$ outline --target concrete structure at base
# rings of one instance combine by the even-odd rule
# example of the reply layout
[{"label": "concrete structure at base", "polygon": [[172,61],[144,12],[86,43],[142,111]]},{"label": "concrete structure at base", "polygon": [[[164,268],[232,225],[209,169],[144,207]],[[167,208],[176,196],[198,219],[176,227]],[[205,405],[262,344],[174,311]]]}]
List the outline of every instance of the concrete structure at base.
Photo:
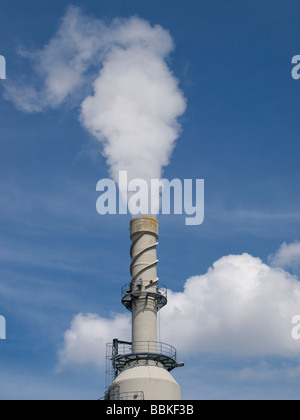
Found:
[{"label": "concrete structure at base", "polygon": [[107,345],[107,360],[111,369],[107,369],[112,380],[112,384],[107,384],[107,391],[105,395],[106,400],[135,400],[139,399],[152,400],[181,400],[181,389],[169,371],[184,364],[176,361],[176,350],[172,346],[157,341],[157,312],[167,304],[167,289],[159,283],[157,275],[157,257],[156,248],[158,244],[158,221],[154,218],[145,216],[132,219],[130,223],[130,235],[132,242],[130,253],[132,260],[130,270],[132,278],[132,282],[122,288],[122,302],[125,307],[132,312],[132,342],[121,341],[117,339]]}]

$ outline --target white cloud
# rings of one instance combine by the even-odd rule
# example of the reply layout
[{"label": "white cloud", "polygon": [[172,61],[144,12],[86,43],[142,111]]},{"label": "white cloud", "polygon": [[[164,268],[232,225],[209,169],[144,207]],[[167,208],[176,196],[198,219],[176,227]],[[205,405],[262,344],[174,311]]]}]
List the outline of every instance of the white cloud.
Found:
[{"label": "white cloud", "polygon": [[161,316],[162,332],[168,341],[172,342],[184,353],[204,351],[213,352],[227,352],[245,355],[276,355],[291,356],[299,354],[300,343],[292,339],[291,335],[292,327],[291,321],[293,316],[300,311],[300,283],[296,277],[281,269],[273,268],[265,264],[259,259],[247,254],[226,256],[215,262],[206,274],[193,277],[187,280],[183,293],[169,293],[169,303]]},{"label": "white cloud", "polygon": [[295,363],[290,363],[286,359],[284,363],[279,363],[275,366],[268,362],[263,360],[252,366],[246,366],[238,370],[232,370],[232,379],[236,379],[242,382],[249,382],[253,381],[260,382],[264,382],[268,381],[272,383],[277,382],[289,381],[290,382],[294,380],[299,380],[300,376],[300,366]]},{"label": "white cloud", "polygon": [[277,267],[281,267],[300,268],[300,244],[299,240],[289,244],[285,243],[282,244],[277,252],[269,257],[269,260],[272,266]]},{"label": "white cloud", "polygon": [[110,318],[102,318],[94,314],[79,314],[74,317],[69,330],[65,332],[63,348],[59,352],[59,369],[68,366],[88,365],[92,364],[102,368],[105,364],[106,344],[116,338],[122,337],[124,340],[129,339],[130,331],[130,320],[129,316],[121,315],[116,314]]},{"label": "white cloud", "polygon": [[[300,311],[300,282],[296,277],[281,269],[271,267],[249,254],[226,256],[216,261],[206,274],[192,277],[186,281],[184,291],[180,293],[169,291],[168,305],[161,312],[161,340],[177,347],[180,357],[201,352],[227,353],[245,356],[246,355],[260,356],[275,355],[286,357],[299,357],[300,342],[292,339],[292,317]],[[61,359],[62,365],[69,363],[101,363],[106,339],[115,337],[124,338],[130,331],[129,318],[117,317],[112,320],[100,318],[95,315],[86,317],[78,315],[65,337],[65,343]]]}]

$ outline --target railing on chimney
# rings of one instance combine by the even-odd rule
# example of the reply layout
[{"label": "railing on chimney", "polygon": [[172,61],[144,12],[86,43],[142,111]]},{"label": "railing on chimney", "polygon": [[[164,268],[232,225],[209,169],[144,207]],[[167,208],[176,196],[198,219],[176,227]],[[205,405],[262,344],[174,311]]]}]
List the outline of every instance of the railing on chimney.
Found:
[{"label": "railing on chimney", "polygon": [[138,364],[142,361],[152,361],[170,371],[177,367],[177,363],[176,359],[177,355],[176,349],[172,346],[165,343],[159,342],[140,341],[134,343],[134,352],[132,342],[122,341],[116,339],[111,343],[107,343],[106,361],[107,365],[106,372],[106,387],[108,388],[121,371],[129,364]]},{"label": "railing on chimney", "polygon": [[[143,288],[141,282],[140,289],[138,281],[134,284],[137,285],[133,291],[132,283],[127,284],[123,286],[121,291],[122,303],[129,311],[131,311],[132,305],[133,300],[137,298],[144,297],[149,297],[155,299],[157,308],[158,311],[164,307],[167,303],[167,287],[157,282],[150,283],[151,290],[147,290],[147,288]],[[152,290],[153,286],[155,287],[155,291]]]}]

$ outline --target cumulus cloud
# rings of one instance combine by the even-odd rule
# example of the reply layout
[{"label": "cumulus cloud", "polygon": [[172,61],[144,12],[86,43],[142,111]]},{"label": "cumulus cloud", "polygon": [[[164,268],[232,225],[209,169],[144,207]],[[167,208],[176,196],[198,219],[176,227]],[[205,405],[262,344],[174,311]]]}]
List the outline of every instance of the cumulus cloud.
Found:
[{"label": "cumulus cloud", "polygon": [[64,333],[64,343],[63,347],[59,352],[59,362],[58,369],[67,366],[93,365],[100,367],[105,366],[106,343],[111,342],[115,338],[120,336],[129,339],[130,331],[130,320],[129,316],[116,314],[110,318],[102,318],[95,314],[80,314],[74,317],[69,330]]},{"label": "cumulus cloud", "polygon": [[282,267],[299,268],[300,266],[300,244],[299,240],[289,244],[285,243],[282,244],[277,252],[269,257],[269,260],[272,266],[278,267]]},{"label": "cumulus cloud", "polygon": [[[168,291],[168,304],[161,312],[161,340],[175,346],[181,356],[203,352],[227,353],[240,355],[298,357],[300,348],[300,342],[292,339],[292,317],[300,311],[300,284],[299,279],[282,269],[271,267],[259,259],[245,253],[241,255],[229,255],[217,260],[205,274],[191,277],[186,281],[183,292]],[[114,330],[109,333],[121,339],[128,337],[129,319],[116,318],[113,326],[110,319],[96,318],[94,332],[89,327],[89,320],[80,315],[80,326],[84,332],[86,323],[88,334],[77,334],[77,323],[73,323],[70,330],[65,337],[62,364],[67,363],[73,356],[68,357],[70,350],[70,337],[75,333],[78,340],[72,342],[73,351],[84,354],[75,360],[100,363],[101,353],[100,347],[93,353],[93,357],[89,356],[92,336],[109,338],[107,333],[112,326]],[[103,341],[102,355],[105,346]]]},{"label": "cumulus cloud", "polygon": [[78,7],[73,6],[68,8],[55,35],[44,48],[38,51],[30,52],[23,49],[20,54],[30,59],[35,70],[34,83],[6,83],[6,98],[14,102],[17,108],[27,112],[41,112],[48,108],[55,108],[68,101],[76,102],[73,97],[81,98],[78,104],[81,124],[102,144],[103,154],[107,160],[110,174],[117,183],[119,180],[119,171],[127,171],[129,181],[138,177],[146,181],[161,178],[163,169],[169,162],[176,140],[179,136],[180,126],[178,119],[186,110],[186,102],[177,80],[169,68],[166,60],[175,46],[168,31],[158,25],[153,26],[148,22],[137,17],[126,19],[119,18],[108,24],[93,17],[84,15]]},{"label": "cumulus cloud", "polygon": [[253,355],[282,355],[287,356],[299,354],[300,343],[292,339],[291,333],[292,327],[291,321],[293,316],[300,311],[300,283],[296,277],[281,269],[273,268],[263,263],[260,259],[247,254],[226,256],[215,262],[206,274],[189,278],[182,293],[169,292],[169,303],[162,315],[162,332],[168,341],[172,342],[185,353],[202,351],[217,352],[226,352]]}]

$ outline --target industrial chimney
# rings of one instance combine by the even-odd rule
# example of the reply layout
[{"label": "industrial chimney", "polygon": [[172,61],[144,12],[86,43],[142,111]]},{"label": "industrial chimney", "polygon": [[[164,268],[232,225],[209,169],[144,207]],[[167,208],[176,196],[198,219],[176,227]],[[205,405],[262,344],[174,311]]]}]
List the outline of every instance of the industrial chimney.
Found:
[{"label": "industrial chimney", "polygon": [[158,244],[158,221],[152,217],[144,216],[132,219],[130,223],[130,236],[132,243],[130,252],[132,260],[130,268],[132,279],[131,283],[122,288],[122,303],[132,314],[132,342],[127,342],[116,339],[107,346],[108,377],[111,384],[107,382],[107,391],[104,399],[111,400],[135,400],[139,399],[152,400],[181,400],[181,389],[170,373],[171,370],[184,364],[176,362],[176,350],[171,346],[157,341],[157,312],[167,304],[167,289],[159,283],[157,275],[157,259],[156,248]]}]

